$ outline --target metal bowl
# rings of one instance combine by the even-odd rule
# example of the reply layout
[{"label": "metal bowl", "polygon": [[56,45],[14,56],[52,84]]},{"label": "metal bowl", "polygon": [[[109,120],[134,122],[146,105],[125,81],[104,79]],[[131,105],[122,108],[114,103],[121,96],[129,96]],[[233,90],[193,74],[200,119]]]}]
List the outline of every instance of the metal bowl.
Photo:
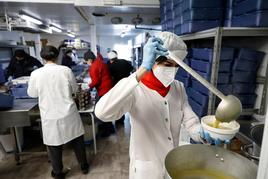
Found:
[{"label": "metal bowl", "polygon": [[168,179],[172,178],[173,179],[255,179],[257,175],[257,165],[252,162],[246,158],[240,155],[225,149],[218,147],[199,144],[193,145],[186,145],[178,147],[169,152],[165,160],[165,165],[167,172],[166,178]]}]

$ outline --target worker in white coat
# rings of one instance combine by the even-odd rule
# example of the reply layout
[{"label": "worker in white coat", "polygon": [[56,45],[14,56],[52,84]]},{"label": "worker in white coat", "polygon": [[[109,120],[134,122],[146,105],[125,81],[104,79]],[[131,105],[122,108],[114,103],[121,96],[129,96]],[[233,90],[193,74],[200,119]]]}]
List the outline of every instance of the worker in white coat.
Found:
[{"label": "worker in white coat", "polygon": [[203,140],[200,136],[202,129],[198,118],[189,105],[184,86],[181,82],[174,80],[175,75],[178,69],[177,60],[183,60],[187,54],[187,48],[185,44],[179,37],[172,33],[166,32],[161,32],[158,38],[153,37],[149,39],[144,47],[143,56],[143,61],[141,67],[133,74],[127,78],[123,79],[116,84],[109,92],[104,95],[96,105],[95,113],[98,118],[104,121],[111,121],[115,119],[119,119],[124,113],[129,112],[131,117],[130,160],[129,179],[163,179],[165,174],[164,159],[169,151],[178,146],[179,141],[180,127],[182,123],[189,133],[192,139],[198,142]]},{"label": "worker in white coat", "polygon": [[89,170],[89,166],[86,157],[86,155],[83,134],[84,134],[84,128],[75,103],[72,96],[77,92],[78,88],[75,78],[71,70],[67,67],[55,64],[59,53],[55,47],[51,46],[45,46],[41,51],[41,56],[46,62],[45,66],[31,73],[31,74],[28,86],[28,95],[35,98],[38,97],[41,119],[44,145],[47,145],[51,159],[53,169],[51,173],[52,177],[61,179],[65,177],[66,172],[63,172],[62,153],[63,144],[71,143],[82,171],[85,175]]}]

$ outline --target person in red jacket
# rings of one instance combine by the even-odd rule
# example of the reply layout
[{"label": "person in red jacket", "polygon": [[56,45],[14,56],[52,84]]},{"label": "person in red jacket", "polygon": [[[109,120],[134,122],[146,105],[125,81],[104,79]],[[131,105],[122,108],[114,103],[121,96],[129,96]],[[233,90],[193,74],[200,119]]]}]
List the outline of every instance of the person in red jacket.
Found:
[{"label": "person in red jacket", "polygon": [[[91,82],[89,85],[90,89],[96,88],[96,89],[98,93],[99,99],[110,90],[113,86],[112,79],[107,64],[105,64],[101,57],[101,54],[96,57],[94,53],[90,50],[88,50],[84,55],[84,60],[87,61],[88,65],[90,66],[89,71],[89,75],[91,78]],[[99,135],[102,137],[107,137],[111,134],[115,132],[112,122],[106,122],[104,123],[99,120],[100,124],[99,125]]]}]

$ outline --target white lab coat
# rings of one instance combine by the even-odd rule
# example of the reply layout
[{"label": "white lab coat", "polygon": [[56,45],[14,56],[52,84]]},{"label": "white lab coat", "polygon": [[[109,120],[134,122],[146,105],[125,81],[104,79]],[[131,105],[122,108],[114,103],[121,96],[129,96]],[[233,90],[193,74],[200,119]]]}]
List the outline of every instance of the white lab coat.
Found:
[{"label": "white lab coat", "polygon": [[72,71],[67,67],[55,64],[46,64],[45,66],[36,70],[32,72],[30,78],[27,91],[29,96],[34,97],[38,97],[42,126],[43,138],[44,144],[51,146],[56,146],[64,144],[84,134],[84,130],[82,122],[75,103],[73,99],[72,100],[72,95],[77,91],[78,87]]},{"label": "white lab coat", "polygon": [[104,121],[111,121],[115,119],[119,119],[124,113],[129,112],[131,117],[130,159],[130,179],[164,179],[165,171],[164,163],[165,157],[169,151],[178,146],[180,129],[182,121],[193,140],[201,141],[199,133],[201,126],[197,116],[194,113],[188,103],[188,100],[182,82],[174,81],[171,85],[171,87],[169,92],[164,98],[155,91],[148,88],[142,83],[138,83],[136,79],[136,74],[134,73],[129,77],[121,80],[118,84],[102,97],[96,105],[95,113],[98,118]]}]

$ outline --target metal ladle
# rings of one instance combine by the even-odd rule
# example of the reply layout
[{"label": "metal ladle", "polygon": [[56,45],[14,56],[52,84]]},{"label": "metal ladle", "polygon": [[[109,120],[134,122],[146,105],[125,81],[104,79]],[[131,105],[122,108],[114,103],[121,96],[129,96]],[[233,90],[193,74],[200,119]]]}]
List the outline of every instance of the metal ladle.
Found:
[{"label": "metal ladle", "polygon": [[229,122],[237,119],[240,115],[242,111],[242,106],[240,100],[236,97],[232,95],[225,96],[224,94],[206,80],[191,68],[181,60],[176,60],[177,63],[185,70],[191,75],[195,78],[209,90],[221,99],[221,101],[216,110],[216,114],[215,115],[216,119],[220,121],[221,122]]}]

